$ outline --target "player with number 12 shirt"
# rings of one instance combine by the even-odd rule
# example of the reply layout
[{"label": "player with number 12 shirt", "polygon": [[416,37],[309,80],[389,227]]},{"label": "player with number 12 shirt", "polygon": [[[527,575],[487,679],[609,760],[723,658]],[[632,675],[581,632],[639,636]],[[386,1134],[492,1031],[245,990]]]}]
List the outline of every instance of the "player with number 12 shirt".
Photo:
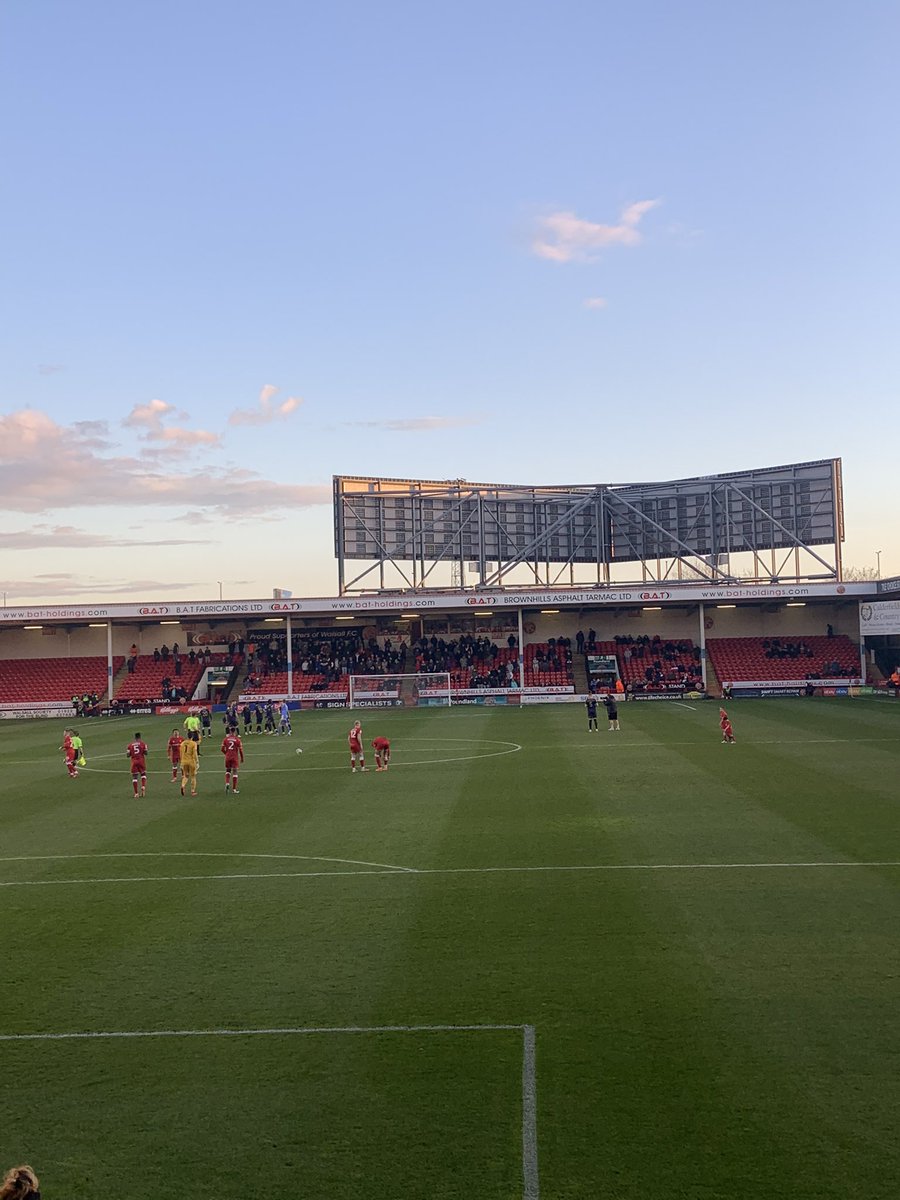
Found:
[{"label": "player with number 12 shirt", "polygon": [[239,794],[238,782],[239,778],[239,768],[244,759],[242,742],[235,725],[228,729],[221,746],[221,751],[225,757],[225,793]]},{"label": "player with number 12 shirt", "polygon": [[348,738],[351,770],[355,773],[358,767],[361,772],[367,771],[365,761],[362,741],[363,735],[360,721],[357,720],[349,731]]}]

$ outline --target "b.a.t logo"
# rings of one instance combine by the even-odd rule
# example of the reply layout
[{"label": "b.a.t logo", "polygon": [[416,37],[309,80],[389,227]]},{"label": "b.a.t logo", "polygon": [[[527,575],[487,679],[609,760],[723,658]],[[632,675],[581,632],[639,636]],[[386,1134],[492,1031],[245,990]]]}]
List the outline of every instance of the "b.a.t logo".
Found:
[{"label": "b.a.t logo", "polygon": [[671,594],[667,591],[647,591],[640,594],[640,599],[645,600],[665,600],[669,599]]},{"label": "b.a.t logo", "polygon": [[168,606],[156,606],[154,607],[142,607],[138,610],[140,615],[148,615],[157,616],[166,615],[170,612]]}]

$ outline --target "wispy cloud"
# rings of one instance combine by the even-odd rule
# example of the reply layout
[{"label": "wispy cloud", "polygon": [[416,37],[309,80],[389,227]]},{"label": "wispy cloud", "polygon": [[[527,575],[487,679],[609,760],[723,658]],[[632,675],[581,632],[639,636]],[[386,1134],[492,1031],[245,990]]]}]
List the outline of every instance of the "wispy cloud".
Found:
[{"label": "wispy cloud", "polygon": [[480,418],[427,416],[412,418],[401,418],[346,422],[344,424],[351,427],[381,429],[399,432],[411,432],[432,431],[451,428],[475,425],[482,423]]},{"label": "wispy cloud", "polygon": [[143,598],[174,592],[184,595],[189,594],[191,589],[204,588],[203,594],[209,595],[209,583],[202,581],[165,582],[153,579],[104,579],[89,576],[69,574],[34,575],[26,579],[10,579],[5,582],[5,588],[10,606],[65,600],[74,601],[81,597],[137,596]]},{"label": "wispy cloud", "polygon": [[273,404],[273,399],[278,390],[276,386],[268,384],[261,389],[257,409],[236,409],[229,414],[228,423],[232,426],[252,425],[259,426],[286,417],[296,410],[303,402],[301,398],[289,397],[277,404]]},{"label": "wispy cloud", "polygon": [[589,297],[584,300],[583,304],[585,308],[595,310],[605,309],[608,305],[608,301],[602,297]]},{"label": "wispy cloud", "polygon": [[616,224],[597,223],[580,218],[573,212],[563,211],[553,213],[539,220],[537,233],[532,243],[532,250],[538,256],[555,262],[590,261],[603,249],[614,246],[636,246],[641,240],[641,234],[638,227],[644,215],[660,203],[657,199],[636,202],[624,207]]},{"label": "wispy cloud", "polygon": [[151,507],[195,508],[199,503],[223,520],[238,520],[254,514],[276,514],[299,507],[331,503],[331,485],[280,484],[254,472],[225,465],[191,468],[188,460],[179,456],[177,469],[139,456],[104,452],[95,430],[59,425],[42,411],[26,409],[0,415],[0,463],[4,484],[0,507],[8,511],[43,512],[76,506]]},{"label": "wispy cloud", "polygon": [[65,371],[65,366],[62,364],[47,364],[43,363],[38,365],[38,373],[43,376],[47,376]]},{"label": "wispy cloud", "polygon": [[6,550],[51,549],[57,548],[64,549],[151,547],[164,547],[211,544],[210,539],[148,538],[129,538],[90,533],[72,526],[38,524],[27,530],[0,532],[0,549]]}]

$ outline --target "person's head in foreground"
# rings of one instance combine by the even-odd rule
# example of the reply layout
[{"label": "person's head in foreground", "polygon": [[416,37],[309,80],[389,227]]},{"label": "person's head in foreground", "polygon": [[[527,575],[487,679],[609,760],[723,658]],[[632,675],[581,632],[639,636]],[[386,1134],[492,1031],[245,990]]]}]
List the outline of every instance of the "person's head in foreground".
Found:
[{"label": "person's head in foreground", "polygon": [[4,1177],[0,1189],[0,1200],[40,1200],[39,1181],[32,1168],[27,1165],[21,1165],[10,1169]]}]

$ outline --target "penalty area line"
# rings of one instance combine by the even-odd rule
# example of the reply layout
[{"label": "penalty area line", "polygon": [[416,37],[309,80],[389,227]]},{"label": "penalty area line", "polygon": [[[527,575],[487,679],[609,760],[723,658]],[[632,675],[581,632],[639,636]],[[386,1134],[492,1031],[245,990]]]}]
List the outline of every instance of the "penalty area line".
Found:
[{"label": "penalty area line", "polygon": [[82,1031],[15,1033],[0,1033],[0,1042],[116,1039],[263,1036],[284,1036],[337,1034],[506,1031],[524,1031],[533,1027],[510,1023],[430,1024],[410,1025],[402,1024],[371,1026],[356,1025],[346,1026],[302,1026],[156,1030]]},{"label": "penalty area line", "polygon": [[359,860],[352,860],[330,856],[247,852],[161,851],[157,852],[109,852],[6,856],[0,857],[0,862],[59,861],[102,859],[164,858],[198,858],[253,859],[288,861],[325,862],[382,869],[387,872],[416,873],[417,868]]},{"label": "penalty area line", "polygon": [[218,881],[237,881],[368,876],[403,876],[407,877],[505,874],[639,872],[680,872],[703,871],[832,869],[861,868],[900,868],[900,861],[844,861],[820,862],[672,863],[510,866],[406,869],[368,869],[353,871],[324,871],[237,873],[23,880],[0,881],[0,888],[169,882]]},{"label": "penalty area line", "polygon": [[353,1026],[253,1027],[245,1028],[162,1030],[85,1031],[31,1033],[0,1033],[0,1043],[45,1042],[171,1038],[236,1037],[335,1035],[513,1032],[522,1034],[521,1101],[521,1152],[522,1200],[540,1200],[537,1140],[536,1030],[533,1025],[506,1023],[444,1024]]}]

